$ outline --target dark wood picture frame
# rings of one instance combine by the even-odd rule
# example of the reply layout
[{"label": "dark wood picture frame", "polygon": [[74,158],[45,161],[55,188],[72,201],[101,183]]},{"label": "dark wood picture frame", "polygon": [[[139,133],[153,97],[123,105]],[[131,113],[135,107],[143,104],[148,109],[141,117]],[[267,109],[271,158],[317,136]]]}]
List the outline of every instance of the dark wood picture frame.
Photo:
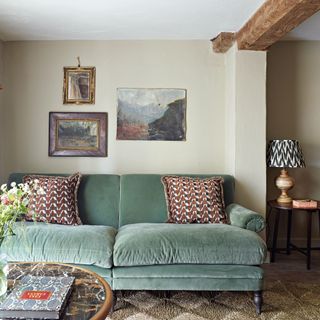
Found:
[{"label": "dark wood picture frame", "polygon": [[96,71],[95,67],[64,67],[63,95],[63,104],[95,104],[95,83]]},{"label": "dark wood picture frame", "polygon": [[49,156],[60,157],[107,157],[107,129],[108,114],[101,112],[49,112]]}]

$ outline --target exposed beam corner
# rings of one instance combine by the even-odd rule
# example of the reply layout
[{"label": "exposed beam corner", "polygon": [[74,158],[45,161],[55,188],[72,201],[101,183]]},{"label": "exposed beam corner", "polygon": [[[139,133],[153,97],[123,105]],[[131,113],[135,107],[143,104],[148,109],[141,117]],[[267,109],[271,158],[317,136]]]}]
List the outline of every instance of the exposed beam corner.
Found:
[{"label": "exposed beam corner", "polygon": [[228,51],[232,46],[236,39],[236,33],[232,32],[221,32],[218,36],[212,39],[211,39],[213,51],[217,53],[224,53]]}]

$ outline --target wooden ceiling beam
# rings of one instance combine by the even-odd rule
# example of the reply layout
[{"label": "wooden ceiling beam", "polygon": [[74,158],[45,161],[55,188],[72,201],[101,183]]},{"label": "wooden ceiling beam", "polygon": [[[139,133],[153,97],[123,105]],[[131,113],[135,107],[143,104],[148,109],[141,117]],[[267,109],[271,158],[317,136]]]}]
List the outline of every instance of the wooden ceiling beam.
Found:
[{"label": "wooden ceiling beam", "polygon": [[212,42],[212,47],[214,52],[219,53],[224,53],[232,46],[236,39],[236,33],[230,32],[221,32],[219,35],[211,40]]},{"label": "wooden ceiling beam", "polygon": [[273,44],[285,36],[289,32],[318,11],[320,10],[320,0],[266,0],[265,2],[238,32],[236,38],[239,50],[265,50]]}]

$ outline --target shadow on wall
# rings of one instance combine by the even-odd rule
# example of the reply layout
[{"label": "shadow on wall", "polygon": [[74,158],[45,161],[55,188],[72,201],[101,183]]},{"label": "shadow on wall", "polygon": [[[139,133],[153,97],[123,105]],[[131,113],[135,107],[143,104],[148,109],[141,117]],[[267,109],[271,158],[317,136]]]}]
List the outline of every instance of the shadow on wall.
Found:
[{"label": "shadow on wall", "polygon": [[[319,43],[293,42],[279,42],[268,52],[267,83],[267,139],[297,139],[300,143],[306,160],[306,168],[298,168],[288,169],[289,175],[295,179],[295,187],[288,193],[294,198],[311,198],[320,200],[320,141],[318,137],[318,127],[316,118],[320,115],[319,106],[319,87],[318,89],[320,65],[318,57],[320,53],[320,47]],[[292,237],[305,242],[306,232],[306,215],[302,212],[295,212],[293,218]],[[267,168],[267,200],[274,199],[280,194],[273,181],[280,173],[280,168]],[[286,233],[286,214],[280,218],[279,233],[279,238],[285,239]],[[319,224],[316,215],[314,215],[313,231],[314,239],[319,238]],[[271,218],[269,229],[273,231],[273,222]]]},{"label": "shadow on wall", "polygon": [[282,50],[282,46],[275,44],[268,53],[267,58],[267,139],[295,139],[299,140],[297,136],[298,127],[297,122],[299,102],[297,95],[299,83],[297,71],[295,67],[298,62],[298,58],[297,53],[293,50],[291,50],[289,55],[287,55],[287,50]]}]

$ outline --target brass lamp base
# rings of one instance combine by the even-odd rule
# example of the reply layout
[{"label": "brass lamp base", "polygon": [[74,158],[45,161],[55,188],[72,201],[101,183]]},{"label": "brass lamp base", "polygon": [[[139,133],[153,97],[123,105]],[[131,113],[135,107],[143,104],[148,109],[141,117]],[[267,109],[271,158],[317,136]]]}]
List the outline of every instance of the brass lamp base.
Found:
[{"label": "brass lamp base", "polygon": [[281,172],[280,176],[277,178],[276,177],[275,183],[277,187],[277,188],[281,190],[281,195],[277,198],[277,202],[280,203],[284,204],[288,204],[292,202],[292,198],[288,196],[287,191],[293,188],[295,182],[293,178],[289,176],[287,171],[284,169],[282,169]]}]

